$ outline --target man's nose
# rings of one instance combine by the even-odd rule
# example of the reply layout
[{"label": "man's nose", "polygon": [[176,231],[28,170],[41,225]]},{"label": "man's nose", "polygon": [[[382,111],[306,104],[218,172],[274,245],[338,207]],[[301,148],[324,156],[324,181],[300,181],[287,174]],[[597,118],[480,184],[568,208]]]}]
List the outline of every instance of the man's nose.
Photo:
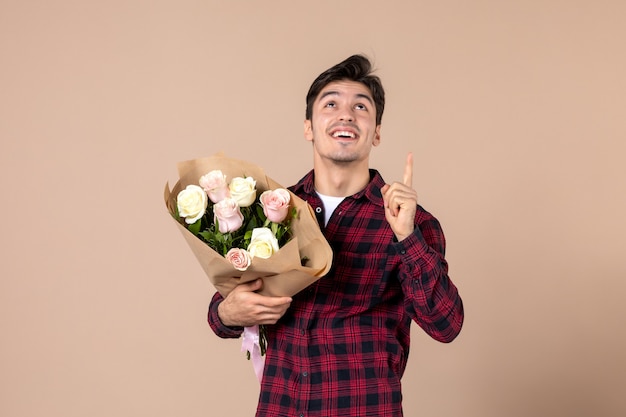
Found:
[{"label": "man's nose", "polygon": [[341,121],[345,121],[350,122],[354,121],[354,114],[352,109],[350,108],[344,108],[340,114],[340,116],[339,117]]}]

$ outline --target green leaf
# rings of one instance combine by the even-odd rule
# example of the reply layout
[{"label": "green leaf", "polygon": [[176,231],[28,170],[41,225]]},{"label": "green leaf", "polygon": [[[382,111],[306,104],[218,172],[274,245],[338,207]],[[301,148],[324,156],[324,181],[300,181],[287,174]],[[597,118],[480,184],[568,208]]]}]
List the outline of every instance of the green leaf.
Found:
[{"label": "green leaf", "polygon": [[202,237],[205,241],[210,242],[211,239],[213,235],[208,231],[203,231],[198,233],[198,235]]},{"label": "green leaf", "polygon": [[192,232],[194,235],[198,235],[200,231],[201,225],[201,219],[199,219],[199,220],[192,224],[189,224],[188,226],[188,230]]}]

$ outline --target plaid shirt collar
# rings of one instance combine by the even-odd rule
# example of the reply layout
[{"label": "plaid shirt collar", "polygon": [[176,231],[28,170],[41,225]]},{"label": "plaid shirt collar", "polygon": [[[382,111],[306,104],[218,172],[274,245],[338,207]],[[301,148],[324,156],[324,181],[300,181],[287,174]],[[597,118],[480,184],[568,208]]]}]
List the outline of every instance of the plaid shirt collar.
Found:
[{"label": "plaid shirt collar", "polygon": [[[384,205],[380,189],[386,184],[379,172],[374,169],[370,169],[370,181],[366,187],[360,191],[348,197],[357,200],[363,198],[367,199],[374,204],[380,206]],[[306,194],[312,197],[316,197],[317,195],[314,186],[314,170],[311,170],[296,184],[289,189],[297,195]]]}]

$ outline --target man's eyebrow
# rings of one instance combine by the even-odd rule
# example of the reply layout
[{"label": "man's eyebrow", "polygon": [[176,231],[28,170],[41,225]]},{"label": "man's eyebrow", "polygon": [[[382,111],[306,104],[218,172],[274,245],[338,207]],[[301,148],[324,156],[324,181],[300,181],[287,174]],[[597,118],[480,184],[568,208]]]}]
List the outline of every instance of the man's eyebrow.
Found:
[{"label": "man's eyebrow", "polygon": [[[320,95],[318,100],[320,101],[324,99],[325,97],[333,95],[339,95],[339,92],[335,90],[329,90],[325,92],[324,92]],[[356,96],[357,98],[361,98],[366,100],[367,101],[372,105],[374,105],[372,98],[367,94],[361,93],[357,93]]]}]

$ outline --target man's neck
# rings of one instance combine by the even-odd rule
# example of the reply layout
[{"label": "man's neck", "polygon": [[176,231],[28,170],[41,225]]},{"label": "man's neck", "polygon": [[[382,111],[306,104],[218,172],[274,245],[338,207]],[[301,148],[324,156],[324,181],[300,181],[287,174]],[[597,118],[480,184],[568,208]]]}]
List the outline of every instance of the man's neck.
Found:
[{"label": "man's neck", "polygon": [[315,189],[320,193],[329,196],[344,197],[352,195],[364,189],[370,181],[369,167],[366,161],[357,165],[349,163],[343,164],[331,163],[333,162],[320,163],[316,161],[314,164],[315,182]]}]

